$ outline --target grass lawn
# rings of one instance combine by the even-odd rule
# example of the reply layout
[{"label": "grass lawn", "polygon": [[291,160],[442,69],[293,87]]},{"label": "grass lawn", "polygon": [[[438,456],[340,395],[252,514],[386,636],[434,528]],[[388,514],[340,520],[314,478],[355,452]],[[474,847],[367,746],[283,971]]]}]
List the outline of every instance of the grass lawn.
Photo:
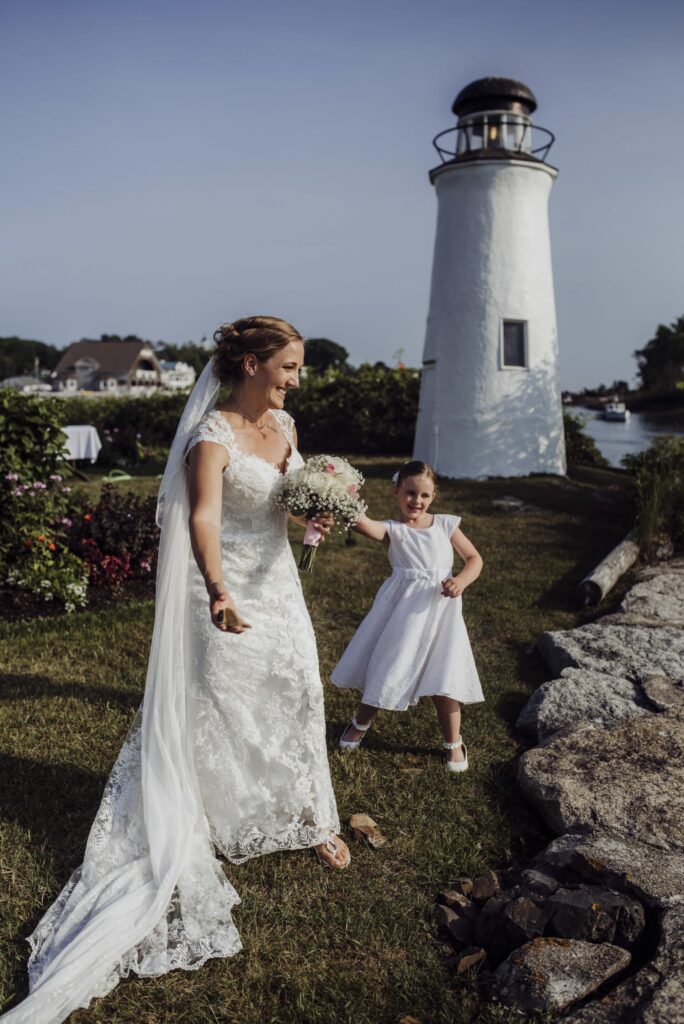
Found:
[{"label": "grass lawn", "polygon": [[[446,947],[436,941],[433,923],[434,894],[455,878],[534,853],[546,839],[541,821],[523,803],[515,785],[515,763],[522,744],[511,728],[530,691],[549,676],[529,646],[543,629],[568,629],[597,614],[577,611],[575,585],[632,526],[622,473],[584,470],[567,479],[550,477],[443,482],[434,510],[461,514],[462,528],[484,557],[484,572],[463,598],[464,614],[487,700],[464,711],[463,731],[473,766],[464,776],[448,776],[439,757],[440,737],[431,701],[401,714],[380,711],[360,753],[343,756],[334,745],[356,702],[356,694],[325,684],[331,768],[342,821],[357,811],[370,813],[391,843],[377,853],[352,843],[352,865],[345,873],[323,869],[310,851],[273,855],[225,869],[243,901],[234,916],[246,949],[233,960],[215,960],[193,974],[177,971],[161,979],[128,979],[108,997],[73,1015],[72,1022],[282,1024],[384,1024],[410,1012],[424,1024],[493,1024],[510,1020],[506,1013],[486,1003],[486,976],[456,978],[445,966]],[[0,1006],[25,990],[26,937],[80,860],[105,780],[141,697],[153,617],[153,603],[146,601],[63,617],[0,624],[0,763],[3,803],[0,831]],[[324,681],[366,611],[389,567],[382,546],[360,538],[349,548],[337,534],[321,549],[313,575],[303,581],[316,632]],[[366,496],[374,517],[394,515],[389,477],[401,460],[353,459],[367,476]],[[493,509],[491,499],[513,493],[538,507],[538,511],[511,514]],[[155,494],[159,481],[142,478],[119,486]],[[627,587],[625,579],[609,600],[612,607]]]}]

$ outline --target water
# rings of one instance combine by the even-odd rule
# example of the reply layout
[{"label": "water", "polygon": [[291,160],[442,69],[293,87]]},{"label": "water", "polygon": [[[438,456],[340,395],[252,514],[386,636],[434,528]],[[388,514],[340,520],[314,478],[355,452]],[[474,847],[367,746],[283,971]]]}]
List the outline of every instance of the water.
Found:
[{"label": "water", "polygon": [[592,437],[600,451],[612,466],[620,467],[620,458],[626,454],[635,454],[649,447],[656,435],[669,434],[684,436],[684,409],[669,413],[653,412],[632,412],[629,420],[625,423],[598,419],[596,410],[588,409],[578,406],[565,406],[571,412],[580,414],[586,419],[585,432]]}]

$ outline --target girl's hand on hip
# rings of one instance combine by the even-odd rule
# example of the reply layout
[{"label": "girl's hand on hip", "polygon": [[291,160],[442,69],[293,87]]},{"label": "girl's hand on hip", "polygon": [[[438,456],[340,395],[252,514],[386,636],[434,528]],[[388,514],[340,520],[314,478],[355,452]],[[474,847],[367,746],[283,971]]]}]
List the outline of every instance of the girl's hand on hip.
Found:
[{"label": "girl's hand on hip", "polygon": [[457,577],[448,577],[441,582],[442,589],[442,596],[453,598],[461,596],[463,592],[463,588],[459,583]]}]

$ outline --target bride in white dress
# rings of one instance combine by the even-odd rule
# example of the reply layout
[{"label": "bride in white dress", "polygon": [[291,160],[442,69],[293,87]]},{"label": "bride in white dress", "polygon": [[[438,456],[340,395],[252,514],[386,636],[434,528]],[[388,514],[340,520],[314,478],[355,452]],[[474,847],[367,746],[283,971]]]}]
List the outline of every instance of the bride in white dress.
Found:
[{"label": "bride in white dress", "polygon": [[[29,997],[0,1018],[3,1024],[60,1024],[75,1009],[108,992],[127,974],[158,975],[175,968],[196,969],[211,957],[234,955],[242,946],[230,911],[240,900],[215,857],[216,848],[234,864],[267,852],[313,847],[326,865],[343,869],[351,858],[338,834],[339,822],[327,759],[322,691],[315,640],[287,536],[287,518],[273,502],[284,474],[302,464],[292,419],[282,408],[287,389],[296,386],[303,359],[303,339],[289,324],[275,318],[251,317],[224,326],[216,333],[217,350],[197,382],[179,424],[160,489],[159,518],[162,525],[153,635],[143,702],[112,771],[88,839],[84,860],[30,936]],[[233,385],[223,407],[213,408],[221,382]],[[332,526],[330,516],[317,516],[316,522],[324,536]]]}]

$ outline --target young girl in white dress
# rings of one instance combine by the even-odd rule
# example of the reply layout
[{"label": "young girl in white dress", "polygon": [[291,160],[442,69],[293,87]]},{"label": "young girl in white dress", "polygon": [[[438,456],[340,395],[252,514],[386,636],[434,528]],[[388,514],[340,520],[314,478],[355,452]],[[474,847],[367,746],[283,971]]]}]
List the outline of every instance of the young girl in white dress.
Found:
[{"label": "young girl in white dress", "polygon": [[[343,732],[338,745],[344,750],[357,750],[378,709],[404,710],[422,697],[432,697],[444,738],[447,770],[460,773],[468,768],[467,750],[460,734],[460,703],[477,703],[484,699],[462,613],[462,593],[480,574],[484,561],[459,527],[461,516],[429,513],[435,495],[437,480],[433,467],[420,461],[405,462],[393,479],[400,520],[375,521],[362,514],[356,525],[356,531],[371,539],[385,543],[393,572],[380,588],[372,605],[330,677],[337,687],[359,689],[363,697],[354,717]],[[454,549],[466,563],[457,575],[452,575]]]}]

